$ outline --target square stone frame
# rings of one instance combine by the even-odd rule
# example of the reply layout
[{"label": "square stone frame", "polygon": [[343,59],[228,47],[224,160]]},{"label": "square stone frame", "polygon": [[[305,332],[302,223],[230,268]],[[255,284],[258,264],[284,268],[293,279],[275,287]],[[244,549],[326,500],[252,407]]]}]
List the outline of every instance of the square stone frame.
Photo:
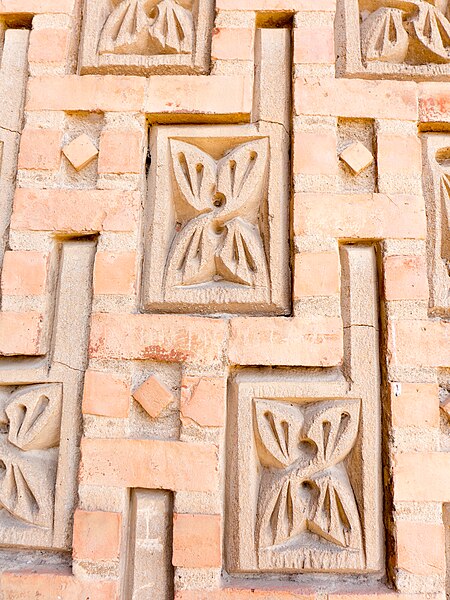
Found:
[{"label": "square stone frame", "polygon": [[209,72],[211,36],[214,14],[214,0],[195,0],[193,6],[194,34],[193,50],[191,54],[166,54],[152,55],[122,54],[111,54],[99,55],[97,50],[101,32],[107,18],[111,11],[111,0],[85,0],[84,4],[79,65],[80,74],[112,74],[135,75],[168,74],[204,74]]},{"label": "square stone frame", "polygon": [[[249,369],[240,371],[229,384],[227,445],[226,510],[228,530],[225,541],[225,567],[230,574],[276,573],[290,575],[297,573],[319,574],[380,574],[383,569],[382,547],[383,543],[382,516],[378,499],[381,493],[378,487],[380,483],[381,439],[376,421],[379,417],[378,410],[372,410],[369,402],[363,398],[357,398],[349,389],[341,373],[300,369],[287,373]],[[304,562],[310,566],[300,567],[281,566],[276,568],[263,564],[266,560],[262,552],[259,557],[254,543],[255,535],[256,507],[261,469],[259,462],[253,430],[253,399],[260,399],[303,404],[323,401],[332,402],[344,399],[361,401],[359,431],[353,450],[347,460],[347,469],[354,492],[360,515],[363,541],[363,552],[357,553],[343,549],[337,552],[335,558],[328,552],[320,551],[309,553],[307,549],[303,552],[297,548],[292,552],[287,551],[279,557],[281,563]],[[322,569],[318,567],[326,554],[337,562]]]},{"label": "square stone frame", "polygon": [[[244,125],[156,126],[151,129],[150,138],[151,166],[148,179],[148,198],[144,223],[144,240],[143,307],[144,311],[217,313],[290,314],[289,235],[289,204],[290,196],[288,164],[288,135],[281,126],[262,122],[254,125]],[[176,218],[172,195],[172,187],[175,183],[169,145],[169,139],[183,140],[203,148],[208,152],[215,144],[217,156],[242,142],[269,137],[269,162],[265,212],[263,237],[268,265],[270,285],[270,301],[266,300],[267,293],[250,288],[199,288],[194,286],[181,290],[175,299],[165,299],[164,294],[165,265],[174,234]]]},{"label": "square stone frame", "polygon": [[450,177],[450,132],[431,132],[422,134],[424,166],[423,175],[423,181],[427,220],[427,246],[428,274],[430,290],[430,308],[433,314],[443,317],[450,316],[450,274],[441,252],[443,242],[450,247],[450,236],[449,225],[446,221],[440,182],[440,168],[436,159],[438,151],[448,152],[449,167],[446,171]]},{"label": "square stone frame", "polygon": [[419,65],[397,64],[380,61],[375,61],[364,64],[361,50],[360,17],[359,0],[338,0],[338,6],[335,23],[337,60],[337,77],[372,79],[390,79],[446,81],[450,81],[450,64],[438,64],[438,63]]}]

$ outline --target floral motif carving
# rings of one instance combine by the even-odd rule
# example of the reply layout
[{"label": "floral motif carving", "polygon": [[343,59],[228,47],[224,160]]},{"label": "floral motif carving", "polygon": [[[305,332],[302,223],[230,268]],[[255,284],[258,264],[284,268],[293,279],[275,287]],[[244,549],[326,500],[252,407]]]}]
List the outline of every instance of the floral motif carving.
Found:
[{"label": "floral motif carving", "polygon": [[194,32],[194,27],[190,4],[180,3],[175,0],[162,0],[158,3],[153,0],[121,0],[108,17],[103,27],[100,38],[98,50],[100,54],[128,54],[147,55],[170,54],[188,54],[192,52]]},{"label": "floral motif carving", "polygon": [[170,142],[173,170],[181,199],[178,203],[179,221],[184,221],[184,225],[174,238],[167,262],[166,287],[171,288],[178,286],[196,286],[205,284],[222,285],[234,285],[264,288],[269,288],[268,266],[258,221],[266,179],[268,156],[268,141],[266,137],[244,143],[234,148],[218,161],[194,145],[173,138]]},{"label": "floral motif carving", "polygon": [[7,510],[12,516],[32,525],[50,528],[53,523],[53,504],[59,441],[62,404],[62,386],[58,384],[43,384],[20,388],[7,399],[2,421],[8,432],[0,434],[0,506]]},{"label": "floral motif carving", "polygon": [[450,12],[446,0],[382,0],[374,2],[361,2],[361,8],[368,4],[369,11],[362,10],[363,20],[361,26],[361,44],[363,57],[367,62],[380,61],[399,64],[404,62],[410,64],[445,63],[450,62]]},{"label": "floral motif carving", "polygon": [[345,461],[354,447],[358,433],[360,400],[337,400],[303,405],[269,400],[254,400],[254,429],[260,463],[263,468],[259,489],[258,509],[256,518],[255,541],[258,550],[267,549],[274,551],[278,547],[307,544],[307,536],[313,534],[320,539],[337,547],[360,551],[362,545],[361,526],[358,508],[346,468]]}]

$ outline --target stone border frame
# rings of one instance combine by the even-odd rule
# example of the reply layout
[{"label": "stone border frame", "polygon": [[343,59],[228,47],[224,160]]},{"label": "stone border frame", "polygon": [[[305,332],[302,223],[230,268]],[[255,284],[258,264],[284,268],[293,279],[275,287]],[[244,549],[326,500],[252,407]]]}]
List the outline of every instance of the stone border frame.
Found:
[{"label": "stone border frame", "polygon": [[166,74],[203,74],[209,72],[210,58],[211,33],[214,15],[214,0],[197,0],[193,9],[194,25],[195,29],[194,34],[193,50],[191,54],[162,54],[158,55],[116,54],[99,55],[97,49],[100,34],[105,20],[109,14],[106,9],[111,0],[98,0],[94,3],[85,0],[84,7],[84,19],[81,37],[79,68],[81,74],[114,74],[137,75]]}]

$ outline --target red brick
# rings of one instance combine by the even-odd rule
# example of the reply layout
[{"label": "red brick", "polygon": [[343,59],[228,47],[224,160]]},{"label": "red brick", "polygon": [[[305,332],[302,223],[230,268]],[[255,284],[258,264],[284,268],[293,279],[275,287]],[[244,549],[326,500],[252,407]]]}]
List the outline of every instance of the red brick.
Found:
[{"label": "red brick", "polygon": [[191,568],[208,568],[221,566],[221,515],[174,514],[173,525],[173,553],[172,562],[174,566],[179,566]]},{"label": "red brick", "polygon": [[136,192],[129,192],[110,190],[60,190],[16,189],[11,225],[12,230],[50,231],[64,233],[93,233],[101,231],[133,231],[137,229],[137,225],[140,202],[140,194]]},{"label": "red brick", "polygon": [[141,132],[137,131],[128,131],[104,130],[101,135],[100,140],[98,173],[115,173],[119,174],[128,173],[140,173],[144,163],[143,136]]},{"label": "red brick", "polygon": [[23,131],[21,137],[18,164],[18,169],[39,170],[55,170],[59,169],[61,158],[61,151],[62,133],[60,130],[48,129],[34,129],[26,127]]},{"label": "red brick", "polygon": [[334,64],[335,60],[334,31],[334,27],[330,24],[329,26],[323,25],[319,25],[301,26],[294,29],[294,50],[293,57],[294,63],[305,64]]},{"label": "red brick", "polygon": [[103,580],[83,581],[76,579],[68,570],[50,570],[36,567],[32,569],[22,569],[15,571],[8,571],[0,573],[0,585],[3,600],[86,600],[119,600],[117,582]]},{"label": "red brick", "polygon": [[194,422],[200,426],[215,427],[223,427],[225,423],[226,389],[226,379],[223,377],[195,377],[183,376],[181,384],[180,415],[183,424],[188,425]]},{"label": "red brick", "polygon": [[152,418],[158,417],[162,410],[175,400],[174,396],[167,386],[155,376],[149,376],[133,393],[133,397]]},{"label": "red brick", "polygon": [[136,271],[136,254],[134,251],[126,252],[103,252],[99,251],[96,255],[94,270],[94,294],[100,295],[104,294],[121,295],[127,295],[134,294],[137,274]]},{"label": "red brick", "polygon": [[253,29],[245,28],[215,28],[213,31],[212,40],[211,55],[213,59],[234,60],[243,60],[252,61],[254,58],[254,33]]},{"label": "red brick", "polygon": [[432,122],[445,123],[450,121],[450,92],[448,88],[447,82],[422,82],[418,84],[419,94],[419,122],[424,123]]},{"label": "red brick", "polygon": [[92,317],[90,348],[90,355],[97,358],[142,359],[156,360],[166,362],[196,362],[209,364],[221,360],[223,355],[222,347],[227,331],[227,325],[225,320],[182,315],[116,314],[94,313]]},{"label": "red brick", "polygon": [[340,264],[338,252],[303,252],[295,256],[294,293],[294,299],[311,296],[326,296],[335,295],[340,293]]},{"label": "red brick", "polygon": [[394,484],[394,498],[396,502],[450,502],[450,453],[442,452],[413,452],[409,453],[402,453],[394,455],[393,462]]},{"label": "red brick", "polygon": [[14,296],[43,295],[46,289],[47,273],[49,263],[49,254],[36,251],[6,251],[4,256],[3,269],[1,275],[1,294]]},{"label": "red brick", "polygon": [[445,321],[413,320],[398,320],[391,321],[388,338],[388,351],[391,364],[414,367],[447,367],[450,363],[450,323]]},{"label": "red brick", "polygon": [[82,408],[83,414],[88,414],[116,418],[125,418],[129,415],[130,398],[131,394],[127,378],[116,373],[102,372],[89,369],[85,372],[84,389]]},{"label": "red brick", "polygon": [[88,511],[76,510],[74,516],[73,541],[73,557],[82,560],[91,560],[95,561],[104,560],[112,560],[119,557],[120,549],[121,535],[122,515],[116,512]]},{"label": "red brick", "polygon": [[317,366],[335,366],[341,363],[343,355],[343,331],[341,318],[319,317],[312,319],[274,317],[255,317],[251,319],[238,317],[231,319],[231,329],[229,349],[229,359],[232,364],[241,365],[256,365]]},{"label": "red brick", "polygon": [[417,121],[418,113],[417,86],[414,82],[385,80],[365,80],[338,78],[316,78],[306,79],[301,77],[295,81],[295,104],[296,114],[358,118],[398,119]]},{"label": "red brick", "polygon": [[0,312],[0,355],[39,355],[45,352],[43,345],[42,336],[43,318],[40,313],[32,312],[21,313],[13,312]]},{"label": "red brick", "polygon": [[100,76],[78,75],[54,76],[44,75],[30,79],[28,86],[26,109],[30,111],[112,111],[124,111],[129,112],[142,110],[144,98],[145,78],[138,77],[110,75]]},{"label": "red brick", "polygon": [[216,491],[218,484],[218,465],[217,448],[212,445],[173,441],[120,439],[91,439],[83,438],[81,442],[81,453],[80,480],[83,484],[119,487],[139,487],[153,489],[165,489],[177,491]]},{"label": "red brick", "polygon": [[425,238],[426,234],[426,220],[424,202],[420,196],[406,195],[359,194],[296,193],[294,200],[294,231],[296,235],[321,235],[344,239]]},{"label": "red brick", "polygon": [[70,31],[67,29],[54,29],[49,28],[45,29],[35,29],[31,31],[28,55],[28,58],[31,63],[49,63],[64,64],[67,58],[69,48],[70,36]]},{"label": "red brick", "polygon": [[[394,427],[407,427],[411,426],[420,427],[439,427],[439,388],[437,384],[419,383],[395,383],[390,385],[391,408],[392,414],[392,423]],[[396,390],[399,390],[399,396],[396,395]]]},{"label": "red brick", "polygon": [[385,297],[388,300],[399,300],[404,299],[415,300],[428,299],[429,292],[428,289],[427,268],[425,258],[420,256],[387,256],[384,262],[384,275]]},{"label": "red brick", "polygon": [[317,132],[296,132],[294,138],[294,150],[293,169],[294,175],[298,174],[313,175],[336,175],[338,171],[337,142],[335,131],[322,131],[318,130]]},{"label": "red brick", "polygon": [[445,571],[445,538],[444,525],[442,524],[408,521],[398,521],[396,525],[397,533],[397,567],[402,570],[419,575],[443,575]]}]

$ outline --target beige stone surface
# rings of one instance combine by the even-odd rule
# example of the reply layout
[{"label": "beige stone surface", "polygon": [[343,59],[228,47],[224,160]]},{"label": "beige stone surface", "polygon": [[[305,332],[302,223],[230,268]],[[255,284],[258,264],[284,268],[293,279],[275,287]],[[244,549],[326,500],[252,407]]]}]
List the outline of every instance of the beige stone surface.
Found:
[{"label": "beige stone surface", "polygon": [[358,174],[371,164],[374,160],[372,153],[360,142],[353,142],[348,146],[339,154],[339,158],[346,163],[355,174]]}]

